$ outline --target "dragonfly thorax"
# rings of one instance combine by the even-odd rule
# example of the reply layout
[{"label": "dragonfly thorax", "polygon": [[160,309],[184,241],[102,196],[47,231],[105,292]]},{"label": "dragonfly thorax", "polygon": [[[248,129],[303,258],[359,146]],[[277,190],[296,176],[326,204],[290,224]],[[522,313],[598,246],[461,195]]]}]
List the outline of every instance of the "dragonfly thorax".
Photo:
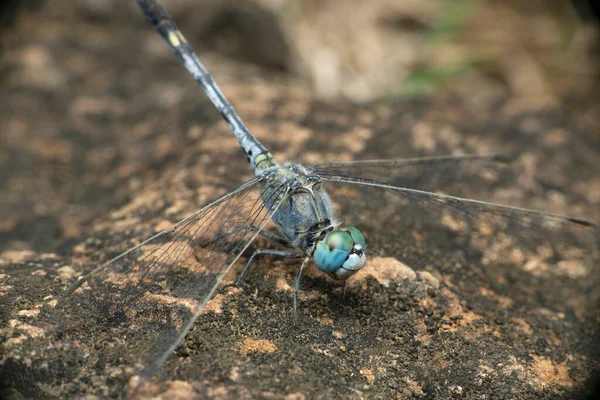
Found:
[{"label": "dragonfly thorax", "polygon": [[[318,175],[309,172],[302,166],[298,164],[286,164],[269,171],[270,175],[264,186],[262,199],[269,208],[271,204],[280,204],[271,218],[279,227],[292,247],[307,252],[313,247],[317,240],[340,224],[334,219],[332,203],[330,197],[322,186]],[[286,188],[285,193],[278,189],[283,186]],[[279,198],[273,195],[277,192],[281,193]]]}]

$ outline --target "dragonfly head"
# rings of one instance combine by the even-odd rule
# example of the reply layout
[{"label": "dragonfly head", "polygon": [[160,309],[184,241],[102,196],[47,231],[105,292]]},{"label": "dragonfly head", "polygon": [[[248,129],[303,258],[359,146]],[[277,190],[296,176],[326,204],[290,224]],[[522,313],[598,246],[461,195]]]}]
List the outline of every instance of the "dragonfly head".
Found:
[{"label": "dragonfly head", "polygon": [[326,273],[332,278],[338,280],[344,280],[360,270],[364,265],[366,261],[366,246],[364,237],[358,229],[354,227],[348,227],[344,229],[337,229],[330,232],[322,239],[317,244],[316,249],[313,257],[318,269]]}]

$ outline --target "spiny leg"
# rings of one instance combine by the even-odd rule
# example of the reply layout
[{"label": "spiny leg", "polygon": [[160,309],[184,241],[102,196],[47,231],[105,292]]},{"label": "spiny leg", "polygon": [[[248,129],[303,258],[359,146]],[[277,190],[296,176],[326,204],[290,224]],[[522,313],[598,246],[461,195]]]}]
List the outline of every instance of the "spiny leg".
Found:
[{"label": "spiny leg", "polygon": [[240,232],[252,232],[262,236],[275,243],[277,243],[289,248],[293,248],[289,241],[285,238],[276,234],[274,234],[263,229],[260,229],[252,225],[249,225],[236,228],[231,231],[221,235],[220,238],[223,240],[230,240],[227,238],[232,237],[236,238]]},{"label": "spiny leg", "polygon": [[285,238],[262,229],[260,229],[259,231],[258,229],[258,234],[274,242],[282,245],[288,247],[292,248],[292,246],[289,241]]},{"label": "spiny leg", "polygon": [[344,302],[347,290],[347,280],[344,280],[342,291],[338,301],[338,306],[344,309],[345,310],[349,310],[349,307],[345,305],[344,306]]},{"label": "spiny leg", "polygon": [[[249,268],[256,256],[263,254],[268,254],[286,258],[301,258],[304,254],[291,251],[285,251],[265,249],[258,249],[253,253],[242,271],[235,284],[237,286],[239,286],[243,277]],[[259,229],[253,226],[245,226],[238,229],[240,229],[255,232],[271,241],[287,247],[292,247],[287,239],[278,235],[269,232],[263,229]]]},{"label": "spiny leg", "polygon": [[293,317],[294,325],[297,321],[297,296],[299,289],[300,281],[303,273],[312,255],[312,252],[309,252],[306,256],[300,268],[296,279],[294,284],[293,303]]},{"label": "spiny leg", "polygon": [[266,249],[259,249],[254,252],[249,259],[237,280],[235,285],[238,286],[241,282],[244,275],[247,271],[254,260],[255,257],[259,255],[266,254],[277,256],[285,258],[300,258],[304,256],[304,254],[290,251],[286,251]]},{"label": "spiny leg", "polygon": [[250,226],[246,226],[238,228],[233,232],[236,232],[242,230],[250,231],[252,232],[256,232],[260,235],[274,242],[282,245],[288,247],[292,248],[292,247],[287,239],[278,235],[274,234],[263,229],[259,229],[252,225]]}]

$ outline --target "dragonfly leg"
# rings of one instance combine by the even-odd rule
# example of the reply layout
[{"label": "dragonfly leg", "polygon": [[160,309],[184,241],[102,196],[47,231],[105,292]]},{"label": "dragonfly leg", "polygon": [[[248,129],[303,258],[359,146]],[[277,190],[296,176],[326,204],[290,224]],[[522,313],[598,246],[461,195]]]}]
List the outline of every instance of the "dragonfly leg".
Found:
[{"label": "dragonfly leg", "polygon": [[258,229],[258,234],[276,243],[278,243],[287,247],[292,247],[287,239],[278,235],[274,234],[262,229],[260,229],[259,231]]},{"label": "dragonfly leg", "polygon": [[343,286],[341,295],[339,298],[338,306],[342,307],[344,309],[348,310],[349,308],[349,307],[344,305],[343,303],[346,295],[347,289],[347,280],[345,280]]},{"label": "dragonfly leg", "polygon": [[276,250],[266,249],[259,249],[254,252],[249,259],[237,280],[235,285],[238,286],[241,282],[244,275],[247,271],[254,260],[255,257],[259,255],[266,254],[272,255],[285,258],[300,258],[304,256],[304,254],[295,252],[287,251]]},{"label": "dragonfly leg", "polygon": [[260,229],[254,226],[250,225],[251,226],[245,226],[234,229],[230,234],[236,234],[242,230],[247,231],[256,232],[260,235],[274,242],[282,245],[288,247],[292,247],[287,239],[278,235],[269,232],[263,229]]},{"label": "dragonfly leg", "polygon": [[310,252],[305,258],[300,268],[296,279],[294,284],[293,303],[293,315],[294,325],[297,321],[297,295],[299,290],[300,282],[304,270],[308,264],[308,260],[309,261],[312,254]]}]

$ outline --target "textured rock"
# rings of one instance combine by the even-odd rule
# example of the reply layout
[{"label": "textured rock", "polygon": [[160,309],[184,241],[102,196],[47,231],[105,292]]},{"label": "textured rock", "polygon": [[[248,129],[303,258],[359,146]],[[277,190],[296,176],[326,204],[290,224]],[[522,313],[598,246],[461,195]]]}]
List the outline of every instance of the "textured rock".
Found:
[{"label": "textured rock", "polygon": [[[355,187],[333,187],[331,193],[345,222],[360,226],[367,238],[372,261],[352,282],[340,307],[340,288],[311,269],[303,280],[299,324],[291,324],[291,284],[296,273],[295,262],[266,258],[250,271],[242,288],[223,288],[153,381],[144,385],[137,394],[143,398],[161,394],[166,398],[236,397],[313,398],[335,397],[582,398],[591,393],[594,377],[598,375],[600,346],[597,340],[600,272],[598,260],[586,238],[550,231],[514,232],[519,241],[495,232],[486,220],[469,225],[451,215],[413,208],[382,192],[370,192],[368,199]],[[0,335],[2,343],[0,374],[4,394],[37,398],[123,395],[135,380],[144,335],[125,323],[107,330],[112,315],[97,315],[83,303],[73,310],[75,325],[60,328],[53,309],[63,290],[81,274],[228,190],[250,176],[241,153],[219,116],[143,20],[85,23],[76,17],[53,17],[51,9],[19,19],[2,64],[10,72],[0,88],[0,98],[11,100],[0,107],[0,181],[4,189],[0,191]],[[454,98],[360,106],[314,102],[299,82],[202,53],[205,63],[250,128],[277,158],[303,162],[402,157],[450,153],[503,152],[520,154],[513,167],[504,170],[488,169],[406,177],[428,188],[435,186],[448,193],[577,216],[600,222],[600,144],[556,109],[521,114],[500,104],[480,104],[475,112]]]}]

